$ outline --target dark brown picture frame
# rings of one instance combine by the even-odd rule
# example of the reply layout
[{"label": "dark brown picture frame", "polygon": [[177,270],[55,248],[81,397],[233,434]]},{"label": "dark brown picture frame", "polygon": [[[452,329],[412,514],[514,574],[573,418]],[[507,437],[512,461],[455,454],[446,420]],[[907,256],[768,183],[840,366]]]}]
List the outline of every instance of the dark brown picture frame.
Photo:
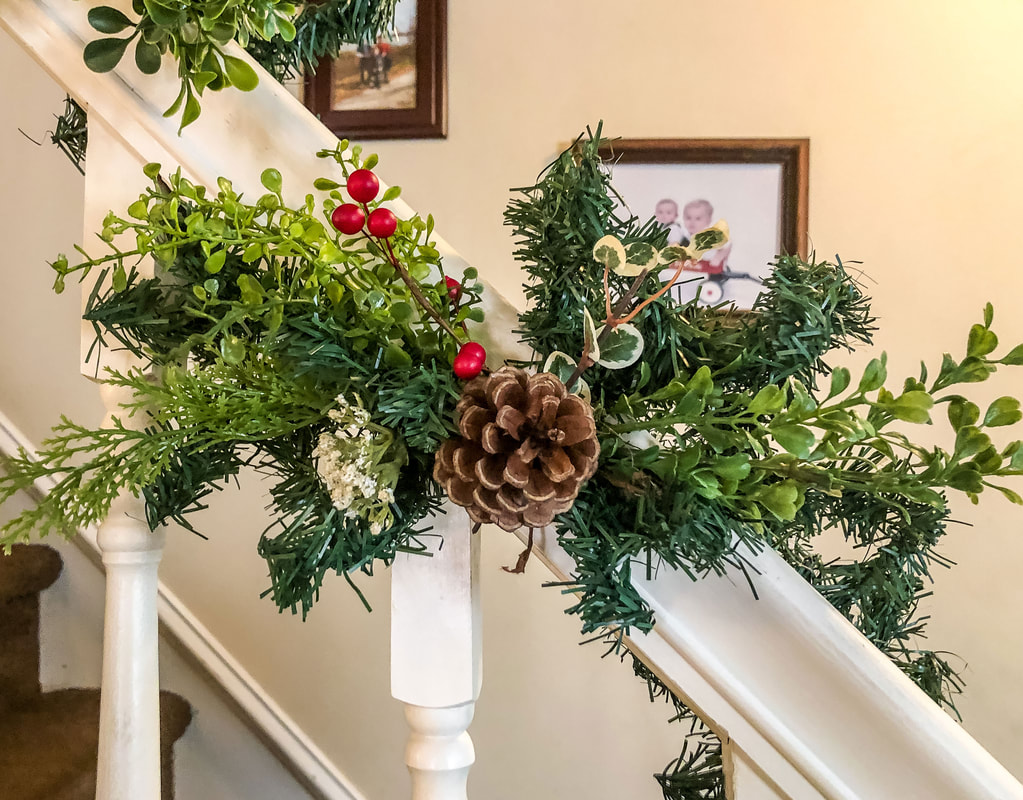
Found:
[{"label": "dark brown picture frame", "polygon": [[807,257],[808,180],[809,166],[809,138],[779,139],[754,138],[750,139],[625,139],[611,141],[604,149],[604,157],[625,164],[779,164],[782,168],[780,210],[781,246],[785,253]]},{"label": "dark brown picture frame", "polygon": [[447,0],[417,0],[416,13],[416,106],[410,109],[375,109],[340,111],[332,109],[332,71],[330,62],[321,62],[315,73],[306,75],[304,101],[306,106],[317,115],[326,126],[340,138],[372,139],[427,138],[447,138]]}]

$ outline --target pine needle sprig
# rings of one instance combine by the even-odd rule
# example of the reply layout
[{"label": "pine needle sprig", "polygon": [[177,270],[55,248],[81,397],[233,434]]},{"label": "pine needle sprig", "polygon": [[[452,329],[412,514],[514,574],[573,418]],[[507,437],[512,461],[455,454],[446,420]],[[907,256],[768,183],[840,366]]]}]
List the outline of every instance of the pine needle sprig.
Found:
[{"label": "pine needle sprig", "polygon": [[[69,535],[98,523],[106,517],[113,501],[121,491],[126,489],[136,495],[169,467],[178,452],[189,447],[189,431],[153,425],[141,430],[126,427],[119,419],[113,419],[111,427],[94,430],[81,426],[62,416],[61,424],[54,428],[54,435],[44,441],[38,453],[33,455],[21,450],[17,457],[6,459],[0,481],[0,503],[33,486],[36,481],[55,481],[38,503],[5,524],[0,530],[0,545],[7,548],[14,543],[27,540],[34,530],[42,535],[54,532]],[[88,457],[85,463],[74,463]]]},{"label": "pine needle sprig", "polygon": [[252,39],[247,49],[252,56],[279,81],[292,79],[298,76],[304,67],[315,72],[321,61],[336,58],[344,45],[375,42],[392,31],[397,0],[326,0],[326,2],[301,4],[301,10],[295,21],[295,36],[290,41],[279,35],[266,40]]}]

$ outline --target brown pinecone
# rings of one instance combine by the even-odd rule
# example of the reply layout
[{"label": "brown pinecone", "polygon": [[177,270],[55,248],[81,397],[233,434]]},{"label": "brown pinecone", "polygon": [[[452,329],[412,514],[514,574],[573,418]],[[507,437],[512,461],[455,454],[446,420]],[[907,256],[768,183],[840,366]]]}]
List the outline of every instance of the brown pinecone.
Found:
[{"label": "brown pinecone", "polygon": [[505,367],[489,376],[475,378],[466,385],[455,412],[463,438],[445,441],[436,455],[434,476],[454,503],[466,508],[471,518],[478,523],[493,523],[510,532],[521,526],[539,527],[550,524],[554,516],[571,508],[582,483],[594,473],[598,465],[599,447],[592,409],[586,401],[568,392],[561,380],[549,373],[529,375],[521,369]]}]

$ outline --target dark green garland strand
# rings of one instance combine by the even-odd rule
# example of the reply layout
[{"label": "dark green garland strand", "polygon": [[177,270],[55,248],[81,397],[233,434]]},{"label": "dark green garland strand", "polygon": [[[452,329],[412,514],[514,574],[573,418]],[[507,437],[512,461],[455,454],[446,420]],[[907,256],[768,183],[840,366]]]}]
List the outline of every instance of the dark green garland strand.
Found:
[{"label": "dark green garland strand", "polygon": [[[949,565],[934,549],[945,530],[947,510],[884,495],[848,492],[838,497],[810,490],[795,521],[767,520],[762,536],[865,635],[933,699],[955,711],[953,696],[963,688],[958,674],[938,653],[913,647],[926,623],[917,613],[933,564]],[[831,370],[822,358],[830,351],[870,342],[874,326],[868,301],[843,266],[780,257],[751,316],[737,316],[662,298],[638,321],[648,342],[645,392],[663,385],[677,373],[680,358],[691,371],[706,364],[724,373],[730,389],[742,390],[795,377],[811,388]],[[586,484],[573,508],[556,521],[559,542],[575,560],[575,576],[563,589],[577,598],[568,612],[581,616],[583,634],[607,633],[613,651],[629,656],[621,638],[631,627],[648,630],[653,617],[631,585],[631,571],[665,563],[695,576],[743,564],[723,531],[734,531],[755,547],[755,540],[742,524],[679,484],[664,489],[674,499],[667,508],[599,475]],[[592,268],[591,247],[604,233],[661,246],[663,234],[652,226],[616,216],[609,175],[600,158],[600,127],[551,164],[535,186],[520,189],[506,211],[506,223],[516,231],[516,256],[535,279],[525,288],[531,308],[520,317],[523,338],[540,353],[581,350],[582,307],[600,315],[602,299],[586,293],[600,282],[596,275],[576,273]],[[672,720],[690,728],[679,755],[656,777],[666,800],[716,800],[726,795],[719,738],[634,655],[633,672],[647,683],[651,700],[666,699],[674,709]],[[858,560],[825,562],[811,550],[811,540],[835,525],[864,556]],[[596,369],[591,372],[596,402],[634,391],[635,371],[608,372]],[[619,465],[618,474],[626,477],[644,466],[630,462]],[[615,454],[605,449],[602,459],[614,469]],[[614,532],[601,528],[610,518],[617,522]]]},{"label": "dark green garland strand", "polygon": [[269,40],[251,41],[247,50],[279,82],[297,77],[305,66],[314,72],[321,60],[336,58],[344,45],[374,42],[389,33],[392,27],[397,0],[328,0],[322,3],[306,3],[296,21],[296,36],[290,43],[278,35]]},{"label": "dark green garland strand", "polygon": [[88,136],[87,129],[87,115],[84,109],[73,99],[68,95],[65,99],[65,105],[62,114],[58,116],[55,128],[51,135],[51,142],[63,152],[80,173],[84,175],[84,165],[86,154]]}]

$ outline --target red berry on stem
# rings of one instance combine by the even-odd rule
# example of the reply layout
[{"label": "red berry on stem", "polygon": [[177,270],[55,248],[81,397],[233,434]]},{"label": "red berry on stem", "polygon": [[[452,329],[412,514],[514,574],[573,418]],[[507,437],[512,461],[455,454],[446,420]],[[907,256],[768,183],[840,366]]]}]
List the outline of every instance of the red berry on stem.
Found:
[{"label": "red berry on stem", "polygon": [[353,172],[349,177],[347,181],[347,189],[350,196],[356,201],[362,203],[367,203],[373,200],[377,195],[379,191],[379,181],[375,174],[369,170],[365,169],[360,169]]},{"label": "red berry on stem", "polygon": [[481,372],[485,364],[486,356],[486,351],[481,345],[475,342],[469,342],[462,346],[453,363],[453,371],[459,379],[468,380],[477,377]]},{"label": "red berry on stem", "polygon": [[483,346],[476,342],[471,341],[466,343],[460,348],[459,355],[476,360],[485,361],[487,355]]},{"label": "red berry on stem", "polygon": [[352,203],[344,203],[333,210],[331,217],[332,223],[336,229],[342,233],[350,235],[358,233],[362,230],[366,220],[366,215],[364,210],[360,207]]},{"label": "red berry on stem", "polygon": [[370,233],[376,237],[386,239],[393,235],[397,226],[397,219],[393,212],[385,208],[378,208],[370,213],[368,220],[368,228]]},{"label": "red berry on stem", "polygon": [[445,280],[448,291],[449,298],[453,301],[457,301],[461,297],[462,289],[461,284],[455,279],[446,275]]}]

